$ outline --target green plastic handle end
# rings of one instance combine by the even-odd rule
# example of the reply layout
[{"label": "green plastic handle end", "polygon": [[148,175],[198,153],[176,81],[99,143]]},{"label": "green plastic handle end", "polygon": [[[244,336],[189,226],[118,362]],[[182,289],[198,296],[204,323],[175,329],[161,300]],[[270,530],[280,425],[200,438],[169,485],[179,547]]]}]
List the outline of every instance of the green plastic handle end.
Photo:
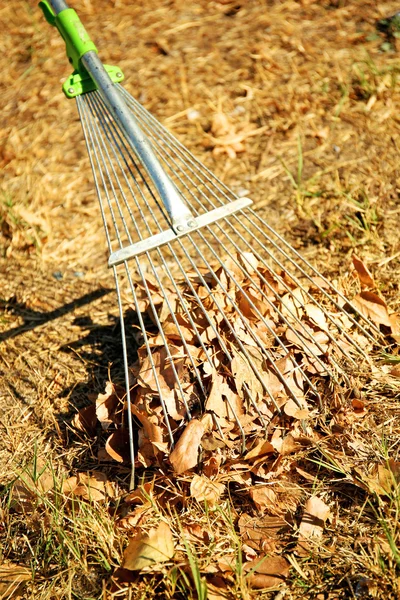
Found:
[{"label": "green plastic handle end", "polygon": [[48,0],[42,0],[39,5],[43,12],[45,17],[49,24],[56,27],[64,40],[66,45],[66,51],[68,59],[76,71],[81,72],[82,68],[80,61],[83,55],[91,50],[97,53],[97,49],[86,30],[75,10],[69,8],[60,12],[58,15],[55,15],[51,6]]}]

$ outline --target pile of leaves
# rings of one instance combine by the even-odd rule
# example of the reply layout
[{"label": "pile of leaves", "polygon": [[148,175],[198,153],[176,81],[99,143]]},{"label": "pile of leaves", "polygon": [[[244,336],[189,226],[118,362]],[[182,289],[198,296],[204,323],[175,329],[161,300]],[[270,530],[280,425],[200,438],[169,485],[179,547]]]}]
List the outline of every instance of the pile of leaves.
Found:
[{"label": "pile of leaves", "polygon": [[[277,273],[260,266],[255,256],[248,253],[226,263],[232,278],[221,268],[215,271],[228,293],[222,293],[211,273],[203,272],[201,278],[193,274],[189,285],[180,283],[180,295],[168,288],[168,303],[150,275],[135,287],[141,311],[149,317],[148,340],[139,347],[137,360],[131,367],[131,406],[137,436],[135,462],[137,468],[155,468],[158,474],[149,485],[126,496],[127,511],[118,524],[134,535],[126,551],[123,566],[129,570],[158,569],[160,565],[177,555],[170,526],[164,520],[149,530],[145,524],[151,517],[155,499],[163,507],[184,506],[188,498],[216,509],[229,489],[239,490],[243,509],[238,512],[236,526],[240,536],[251,587],[261,588],[278,585],[289,574],[289,561],[282,555],[284,547],[281,537],[293,530],[296,514],[304,499],[301,482],[314,479],[301,464],[304,456],[324,455],[324,441],[339,431],[343,431],[366,414],[365,402],[357,386],[347,386],[328,377],[337,363],[356,350],[348,341],[351,335],[367,356],[372,343],[354,329],[354,323],[345,312],[330,308],[325,311],[310,302],[309,292],[322,303],[327,284],[321,278],[299,288],[284,272]],[[108,437],[104,448],[99,449],[99,459],[130,463],[126,390],[108,381],[105,393],[97,396],[94,404],[81,410],[74,419],[75,428],[93,435],[99,422]],[[397,315],[390,315],[366,266],[355,256],[352,263],[361,289],[352,304],[377,327],[381,326],[398,341],[399,332]],[[329,506],[318,495],[311,495],[306,501],[290,542],[298,557],[306,555],[322,535],[324,523],[332,515]],[[374,472],[350,467],[344,474],[354,485],[383,494],[387,483],[399,467],[393,465]],[[232,570],[229,561],[213,570],[227,581]],[[255,330],[272,359],[267,361],[252,335]],[[148,294],[149,290],[164,334],[157,329]],[[251,280],[245,278],[237,265],[244,263],[253,270]],[[184,538],[209,535],[201,529],[195,533],[186,531]],[[201,298],[207,310],[207,319],[199,307],[195,295]],[[180,303],[182,296],[190,310],[190,320]],[[377,377],[380,370],[370,364],[367,369]],[[173,434],[175,444],[171,452],[169,431]],[[263,291],[271,302],[266,302],[259,290]],[[165,403],[165,412],[160,401],[160,392]],[[205,280],[212,291],[211,295],[204,285]],[[257,376],[249,361],[256,365]]]}]

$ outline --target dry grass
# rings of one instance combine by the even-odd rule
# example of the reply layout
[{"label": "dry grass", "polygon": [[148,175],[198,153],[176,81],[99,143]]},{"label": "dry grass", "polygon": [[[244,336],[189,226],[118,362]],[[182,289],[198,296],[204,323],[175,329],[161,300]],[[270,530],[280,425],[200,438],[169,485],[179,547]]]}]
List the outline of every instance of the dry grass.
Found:
[{"label": "dry grass", "polygon": [[[282,590],[253,591],[243,567],[246,553],[236,524],[241,512],[257,515],[256,508],[233,481],[219,508],[212,511],[187,497],[188,481],[158,479],[156,486],[168,488],[167,500],[151,500],[146,527],[166,516],[178,541],[178,560],[160,574],[133,577],[130,584],[118,569],[131,527],[122,520],[130,510],[121,500],[129,479],[128,469],[99,466],[96,442],[72,431],[69,424],[77,409],[88,404],[90,395],[103,391],[111,369],[112,380],[120,380],[119,324],[102,225],[74,103],[63,98],[59,84],[69,74],[61,41],[44,20],[35,4],[21,1],[0,7],[2,91],[0,159],[3,171],[0,202],[1,288],[0,478],[3,487],[1,528],[3,564],[16,563],[31,570],[34,579],[20,588],[24,598],[204,598],[203,580],[208,582],[210,600],[224,597],[213,569],[215,557],[234,566],[223,580],[227,598],[329,598],[399,598],[400,537],[400,487],[394,475],[383,490],[376,489],[377,469],[399,459],[398,385],[381,374],[360,391],[367,407],[364,414],[324,437],[318,448],[305,449],[296,466],[309,475],[298,479],[299,504],[278,543],[291,561],[291,572]],[[126,88],[174,132],[233,189],[246,188],[270,223],[332,279],[348,276],[351,255],[355,250],[368,264],[391,310],[399,310],[400,248],[398,239],[399,205],[398,153],[400,148],[398,74],[400,68],[395,44],[389,52],[383,34],[376,36],[375,22],[399,9],[395,2],[276,1],[200,2],[152,0],[145,3],[82,0],[74,3],[101,51],[103,62],[120,65],[127,77]],[[320,545],[304,559],[292,553],[304,501],[315,492],[327,502],[333,512]],[[221,108],[237,127],[265,128],[261,134],[245,139],[245,150],[234,159],[224,154],[214,158],[202,145],[216,110]],[[69,497],[61,483],[73,474],[105,470],[114,487],[102,502]],[[209,536],[183,545],[180,531],[198,522]],[[16,499],[15,482],[22,481],[30,491],[26,500]],[[51,491],[42,490],[39,474],[51,473]],[[196,121],[187,119],[192,108],[200,114]],[[389,350],[398,361],[398,349]],[[143,474],[151,482],[154,473]]]}]

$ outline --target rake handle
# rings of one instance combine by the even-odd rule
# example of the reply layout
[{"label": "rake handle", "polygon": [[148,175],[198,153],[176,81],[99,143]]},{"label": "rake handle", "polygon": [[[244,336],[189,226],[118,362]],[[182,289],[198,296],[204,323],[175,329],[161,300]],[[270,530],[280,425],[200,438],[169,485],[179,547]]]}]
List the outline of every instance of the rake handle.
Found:
[{"label": "rake handle", "polygon": [[[171,221],[171,227],[177,234],[181,234],[192,229],[197,226],[197,222],[172,181],[161,165],[149,141],[137,123],[120,92],[111,79],[98,56],[96,48],[92,42],[75,12],[69,8],[67,3],[63,0],[48,0],[56,16],[49,14],[49,8],[45,13],[48,20],[54,20],[59,23],[63,20],[63,12],[68,11],[71,15],[72,23],[67,21],[68,28],[60,30],[66,42],[68,55],[75,68],[80,69],[82,65],[97,87],[101,97],[114,119],[119,125],[123,131],[129,144],[146,171],[160,196]],[[40,3],[48,6],[48,1]]]},{"label": "rake handle", "polygon": [[63,0],[50,0],[50,3],[55,13],[55,14],[59,14],[61,11],[66,10],[69,8],[69,7],[65,1]]}]

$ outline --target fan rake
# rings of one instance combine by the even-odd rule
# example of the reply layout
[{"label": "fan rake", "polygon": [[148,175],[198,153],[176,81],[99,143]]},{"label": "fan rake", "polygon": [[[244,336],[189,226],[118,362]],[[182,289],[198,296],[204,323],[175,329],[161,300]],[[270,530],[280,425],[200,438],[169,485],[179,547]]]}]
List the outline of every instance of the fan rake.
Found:
[{"label": "fan rake", "polygon": [[[237,453],[245,451],[248,438],[270,432],[275,415],[284,411],[287,418],[299,418],[305,431],[308,410],[324,411],[324,394],[334,386],[350,386],[349,375],[366,357],[366,348],[380,332],[322,275],[251,208],[251,199],[238,197],[174,137],[120,85],[123,75],[118,67],[104,67],[75,12],[62,1],[41,2],[47,20],[57,27],[66,42],[68,56],[76,70],[64,86],[65,95],[76,99],[100,205],[109,253],[109,267],[113,270],[120,314],[126,393],[124,400],[132,474],[138,444],[147,443],[164,456],[170,452],[187,422],[198,420]],[[140,329],[133,358],[129,353],[131,332],[123,321],[128,308],[135,311]],[[144,431],[137,445],[134,441],[135,419]]]}]

